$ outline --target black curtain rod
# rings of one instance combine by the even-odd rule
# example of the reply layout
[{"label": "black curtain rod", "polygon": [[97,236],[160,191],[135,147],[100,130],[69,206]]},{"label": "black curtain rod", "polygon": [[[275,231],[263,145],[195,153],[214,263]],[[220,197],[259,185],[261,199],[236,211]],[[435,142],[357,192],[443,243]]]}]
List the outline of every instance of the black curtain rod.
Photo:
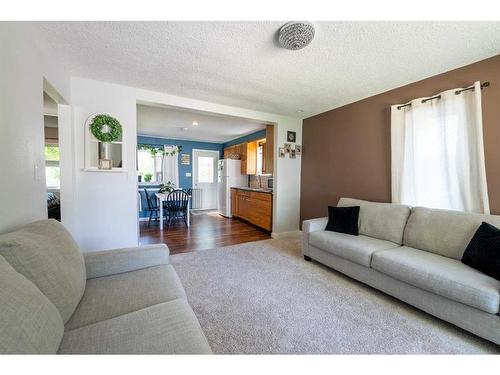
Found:
[{"label": "black curtain rod", "polygon": [[[466,88],[458,90],[455,91],[455,95],[459,95],[461,93],[465,91],[474,90],[474,86],[471,86]],[[442,95],[437,95],[421,100],[422,103],[435,99],[440,99]],[[486,81],[480,85],[481,91],[484,87],[485,88],[490,86],[490,82]],[[411,102],[406,104],[398,106],[397,109],[399,110],[402,108],[406,107],[411,106]]]}]

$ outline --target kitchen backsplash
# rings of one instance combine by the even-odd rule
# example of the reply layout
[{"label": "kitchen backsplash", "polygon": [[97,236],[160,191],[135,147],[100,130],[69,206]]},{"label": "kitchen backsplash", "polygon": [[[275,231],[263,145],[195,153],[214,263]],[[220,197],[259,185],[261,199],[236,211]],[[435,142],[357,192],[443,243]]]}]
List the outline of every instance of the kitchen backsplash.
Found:
[{"label": "kitchen backsplash", "polygon": [[270,175],[264,175],[260,176],[254,175],[249,175],[249,187],[254,188],[267,188],[268,184],[268,179],[272,178],[274,176]]}]

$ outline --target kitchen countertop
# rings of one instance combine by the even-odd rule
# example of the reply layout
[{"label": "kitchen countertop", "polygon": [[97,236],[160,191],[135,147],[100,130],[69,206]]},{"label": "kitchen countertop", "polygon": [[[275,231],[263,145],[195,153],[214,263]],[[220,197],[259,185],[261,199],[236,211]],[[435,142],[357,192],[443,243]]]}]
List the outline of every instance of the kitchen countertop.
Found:
[{"label": "kitchen countertop", "polygon": [[274,192],[270,189],[259,188],[243,187],[230,187],[233,189],[243,190],[248,191],[264,193],[272,194]]}]

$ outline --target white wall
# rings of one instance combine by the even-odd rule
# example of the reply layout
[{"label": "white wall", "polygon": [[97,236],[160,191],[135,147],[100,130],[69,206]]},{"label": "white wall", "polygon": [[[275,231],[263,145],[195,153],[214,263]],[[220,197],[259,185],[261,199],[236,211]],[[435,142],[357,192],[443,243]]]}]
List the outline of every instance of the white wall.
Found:
[{"label": "white wall", "polygon": [[274,189],[275,193],[274,208],[275,206],[274,216],[273,235],[299,230],[300,222],[300,192],[301,170],[301,156],[297,156],[295,160],[287,157],[283,158],[278,158],[278,148],[283,147],[284,143],[290,143],[286,140],[288,130],[296,132],[296,144],[302,145],[302,120],[298,119],[281,118],[278,123],[277,132],[275,130],[275,138],[274,157],[275,163],[274,170],[275,184]]},{"label": "white wall", "polygon": [[1,183],[0,202],[0,232],[5,232],[23,225],[29,222],[47,217],[45,189],[43,111],[43,89],[42,68],[39,63],[40,57],[37,51],[31,30],[21,25],[13,23],[0,23],[0,179]]},{"label": "white wall", "polygon": [[[131,246],[137,246],[138,242],[137,215],[137,182],[135,161],[136,145],[136,105],[135,90],[128,87],[84,79],[74,78],[71,81],[71,93],[73,113],[74,153],[75,170],[74,189],[73,196],[76,202],[66,217],[74,226],[71,230],[77,242],[84,251],[88,251]],[[123,167],[125,172],[121,173],[111,172],[94,172],[84,171],[84,156],[85,124],[88,117],[97,113],[106,113],[118,119],[123,127],[124,152]]]},{"label": "white wall", "polygon": [[[274,233],[293,231],[299,229],[300,175],[300,156],[296,159],[281,159],[277,157],[277,148],[285,143],[287,130],[297,131],[297,143],[301,142],[302,120],[240,108],[227,106],[146,90],[79,78],[73,78],[71,82],[71,94],[74,122],[75,166],[74,197],[77,203],[72,213],[75,225],[73,233],[77,241],[84,251],[90,251],[137,245],[138,241],[137,218],[137,182],[135,166],[136,148],[136,102],[145,102],[175,106],[271,122],[276,124],[275,164],[276,178],[274,209]],[[124,166],[126,173],[84,171],[84,128],[86,119],[93,113],[107,113],[117,118],[123,126],[125,146],[124,153]]]},{"label": "white wall", "polygon": [[69,78],[61,61],[53,61],[42,53],[32,24],[21,22],[1,22],[0,27],[0,179],[1,184],[0,201],[0,232],[6,232],[36,220],[47,218],[46,200],[43,113],[43,100],[44,76],[49,82],[62,101],[69,101]]}]

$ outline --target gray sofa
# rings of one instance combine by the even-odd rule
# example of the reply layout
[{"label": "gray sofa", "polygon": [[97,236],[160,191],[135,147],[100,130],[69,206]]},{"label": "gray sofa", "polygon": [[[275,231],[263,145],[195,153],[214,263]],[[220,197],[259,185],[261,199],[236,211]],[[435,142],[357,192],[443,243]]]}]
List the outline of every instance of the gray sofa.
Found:
[{"label": "gray sofa", "polygon": [[359,223],[359,237],[325,230],[327,217],[303,221],[303,254],[306,260],[315,260],[431,314],[495,343],[500,345],[500,281],[486,275],[461,263],[461,257],[469,242],[483,220],[500,228],[500,216],[473,214],[384,203],[377,203],[341,197],[338,206],[360,206]]},{"label": "gray sofa", "polygon": [[17,231],[0,235],[0,353],[123,354],[196,354],[212,353],[209,345],[194,313],[187,302],[185,292],[175,271],[169,263],[169,251],[165,245],[155,245],[82,254],[71,236],[60,223],[54,220],[43,220],[31,224]]}]

